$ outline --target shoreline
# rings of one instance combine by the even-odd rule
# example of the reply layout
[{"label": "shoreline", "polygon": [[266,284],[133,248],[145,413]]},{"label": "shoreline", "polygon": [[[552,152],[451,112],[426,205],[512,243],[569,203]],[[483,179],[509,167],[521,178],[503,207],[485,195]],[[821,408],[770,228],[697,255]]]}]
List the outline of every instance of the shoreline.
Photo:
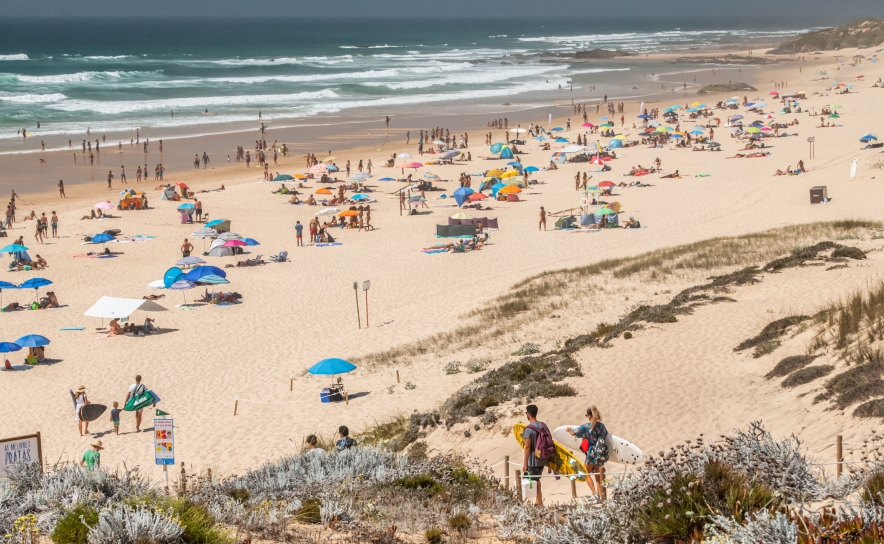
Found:
[{"label": "shoreline", "polygon": [[[196,136],[185,135],[164,140],[164,153],[157,153],[158,141],[153,139],[148,155],[132,150],[138,146],[123,145],[122,158],[114,145],[103,144],[104,153],[95,154],[96,164],[91,168],[81,164],[85,157],[76,146],[69,150],[0,154],[0,171],[16,173],[16,182],[0,182],[0,192],[14,189],[19,195],[27,195],[36,205],[57,196],[57,179],[36,190],[27,185],[36,183],[33,178],[63,179],[67,193],[72,189],[91,197],[105,194],[106,167],[114,173],[114,190],[119,193],[119,165],[133,160],[127,168],[127,177],[133,181],[136,168],[145,160],[150,170],[159,162],[166,167],[164,181],[194,183],[197,189],[205,188],[201,184],[218,184],[216,179],[208,183],[183,164],[192,164],[192,153],[182,148],[189,145],[200,154],[208,150],[211,162],[209,170],[224,177],[226,184],[257,180],[244,171],[237,173],[235,163],[227,164],[227,158],[239,144],[249,151],[252,146],[242,144],[249,129]],[[384,127],[382,118],[353,117],[338,123],[298,123],[278,128],[268,127],[264,140],[288,144],[290,152],[287,158],[279,154],[279,164],[270,170],[287,169],[292,173],[303,169],[299,164],[307,152],[324,157],[330,149],[340,167],[348,160],[372,159],[375,164],[383,164],[379,148],[391,148],[405,139],[405,133],[410,131],[415,142],[421,127],[438,126],[440,119],[457,134],[470,133],[473,141],[484,132],[503,133],[503,129],[492,129],[482,124],[485,119],[503,117],[510,119],[510,126],[545,123],[552,112],[554,124],[562,124],[569,115],[570,108],[550,106],[530,107],[494,110],[482,113],[391,116],[391,127]],[[712,65],[702,69],[692,63],[672,64],[686,69],[653,75],[655,81],[674,82],[671,76],[709,72],[713,70],[727,71],[747,69],[752,76],[750,81],[744,81],[762,91],[764,81],[771,72],[781,72],[784,60],[781,55],[776,63],[753,66],[728,66]],[[686,99],[696,98],[713,103],[730,97],[731,93],[697,94],[694,89],[621,98],[610,96],[609,101],[626,103],[626,112],[632,112],[642,102],[649,106],[673,99],[677,103]],[[651,63],[689,56],[701,58],[706,55],[686,55],[682,53],[666,53],[636,58]],[[22,157],[45,158],[51,166],[21,166]],[[602,98],[577,98],[574,103],[594,103]],[[748,56],[750,50],[729,50],[725,52]],[[720,55],[724,51],[716,49],[708,55]],[[77,155],[77,165],[72,164],[71,154]],[[300,121],[322,120],[313,116]],[[595,121],[596,113],[590,112],[590,121]],[[101,164],[101,155],[105,155],[105,165]],[[800,65],[810,67],[812,60]],[[574,62],[585,62],[578,59],[568,59]],[[474,145],[470,150],[482,148]],[[827,64],[821,59],[819,65]]]}]

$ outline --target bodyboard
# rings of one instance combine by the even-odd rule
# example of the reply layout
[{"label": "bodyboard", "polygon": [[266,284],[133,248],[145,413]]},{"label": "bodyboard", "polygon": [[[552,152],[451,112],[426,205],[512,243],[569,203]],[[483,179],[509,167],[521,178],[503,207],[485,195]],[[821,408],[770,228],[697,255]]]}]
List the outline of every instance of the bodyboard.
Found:
[{"label": "bodyboard", "polygon": [[88,404],[81,407],[79,412],[80,420],[88,422],[94,421],[97,419],[105,412],[107,408],[105,405],[95,404]]}]

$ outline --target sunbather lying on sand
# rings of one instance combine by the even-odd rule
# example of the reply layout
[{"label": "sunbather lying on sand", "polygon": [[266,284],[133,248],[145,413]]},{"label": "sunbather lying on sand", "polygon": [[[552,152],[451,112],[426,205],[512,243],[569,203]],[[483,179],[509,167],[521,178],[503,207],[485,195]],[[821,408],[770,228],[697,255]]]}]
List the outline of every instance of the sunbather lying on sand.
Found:
[{"label": "sunbather lying on sand", "polygon": [[144,300],[157,300],[165,297],[164,293],[160,295],[155,295],[151,294],[153,295],[148,295],[143,297]]},{"label": "sunbather lying on sand", "polygon": [[790,166],[786,166],[788,167],[784,170],[777,169],[774,175],[775,176],[792,175],[793,173]]},{"label": "sunbather lying on sand", "polygon": [[680,175],[678,170],[676,170],[672,173],[667,175],[661,176],[661,179],[681,179],[682,176]]},{"label": "sunbather lying on sand", "polygon": [[734,155],[736,156],[726,157],[727,159],[740,158],[762,158],[770,156],[770,152],[755,152],[757,153],[745,154],[738,153]]}]

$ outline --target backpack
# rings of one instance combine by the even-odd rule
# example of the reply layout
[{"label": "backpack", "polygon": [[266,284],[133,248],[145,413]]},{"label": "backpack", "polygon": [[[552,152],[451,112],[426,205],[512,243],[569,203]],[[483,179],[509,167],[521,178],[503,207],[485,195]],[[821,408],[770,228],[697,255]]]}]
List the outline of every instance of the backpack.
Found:
[{"label": "backpack", "polygon": [[[551,434],[547,426],[544,423],[538,422],[529,424],[528,427],[535,431],[537,435],[534,446],[535,450],[534,455],[539,459],[548,459],[554,456],[556,452],[555,445]],[[535,423],[540,425],[535,427]]]},{"label": "backpack", "polygon": [[338,443],[338,449],[342,451],[347,449],[351,449],[353,447],[357,445],[357,441],[349,437],[343,437]]}]

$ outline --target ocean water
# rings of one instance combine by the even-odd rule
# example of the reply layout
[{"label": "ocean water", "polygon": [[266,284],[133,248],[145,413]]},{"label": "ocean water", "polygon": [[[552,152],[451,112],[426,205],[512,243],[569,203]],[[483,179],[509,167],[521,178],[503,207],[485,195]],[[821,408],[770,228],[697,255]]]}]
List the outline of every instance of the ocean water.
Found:
[{"label": "ocean water", "polygon": [[[710,21],[656,21],[588,24],[565,21],[434,21],[425,19],[384,21],[328,20],[210,21],[142,20],[0,21],[0,153],[35,152],[44,139],[48,149],[67,148],[68,139],[78,142],[105,134],[110,142],[130,140],[138,127],[142,138],[163,139],[254,129],[259,113],[270,127],[333,123],[342,118],[405,116],[415,112],[476,112],[494,106],[526,107],[571,98],[588,98],[590,85],[596,85],[594,96],[637,96],[654,92],[661,73],[674,70],[672,65],[638,65],[634,59],[576,62],[548,56],[599,47],[641,53],[664,51],[698,52],[714,47],[775,43],[807,30],[808,26],[777,27],[774,22],[731,23],[732,29]],[[16,132],[23,128],[33,135],[26,141]]]}]

